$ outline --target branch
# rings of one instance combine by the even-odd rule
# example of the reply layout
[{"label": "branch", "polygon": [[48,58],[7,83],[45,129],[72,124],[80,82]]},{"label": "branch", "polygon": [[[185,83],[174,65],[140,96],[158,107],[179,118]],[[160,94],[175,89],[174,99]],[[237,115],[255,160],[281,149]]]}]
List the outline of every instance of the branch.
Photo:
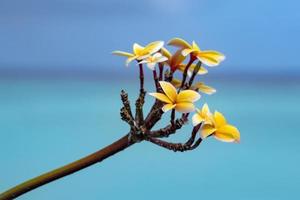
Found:
[{"label": "branch", "polygon": [[144,77],[143,64],[139,64],[139,71],[140,85],[140,92],[144,92]]},{"label": "branch", "polygon": [[132,114],[129,100],[128,99],[128,95],[123,89],[121,92],[121,98],[123,105],[123,106],[120,110],[121,119],[130,125],[131,129],[131,130],[135,130],[136,129],[135,126],[135,122],[133,117]]},{"label": "branch", "polygon": [[182,80],[181,85],[178,91],[182,91],[180,90],[184,88],[182,87],[184,87],[187,76],[187,73],[189,68],[192,64],[196,58],[195,57],[191,55],[190,58],[190,59],[184,70],[183,75],[183,76]]},{"label": "branch", "polygon": [[179,118],[181,119],[176,119],[174,124],[170,124],[165,127],[155,131],[150,131],[148,134],[149,137],[153,137],[157,138],[168,137],[172,134],[176,133],[177,130],[182,128],[182,126],[189,120],[186,118]]},{"label": "branch", "polygon": [[135,104],[136,108],[136,111],[135,120],[137,124],[137,126],[143,125],[144,124],[143,107],[144,104],[146,102],[144,101],[146,92],[141,90],[140,89],[140,93],[138,99],[137,99]]},{"label": "branch", "polygon": [[163,76],[164,64],[163,63],[159,63],[159,79],[160,81],[163,80]]},{"label": "branch", "polygon": [[145,140],[162,147],[175,152],[179,151],[182,152],[195,149],[196,148],[201,144],[202,140],[202,138],[199,138],[194,144],[195,137],[201,126],[201,124],[200,124],[193,128],[193,130],[191,136],[187,142],[185,143],[173,143],[167,142],[158,138],[150,137],[145,138]]},{"label": "branch", "polygon": [[151,109],[150,110],[150,111],[145,120],[145,127],[147,130],[151,130],[154,125],[160,120],[164,112],[162,110],[163,105],[164,105],[161,101],[157,100],[156,100]]},{"label": "branch", "polygon": [[189,81],[188,88],[192,86],[194,79],[199,71],[201,67],[202,63],[203,62],[199,61],[193,71],[193,73]]}]

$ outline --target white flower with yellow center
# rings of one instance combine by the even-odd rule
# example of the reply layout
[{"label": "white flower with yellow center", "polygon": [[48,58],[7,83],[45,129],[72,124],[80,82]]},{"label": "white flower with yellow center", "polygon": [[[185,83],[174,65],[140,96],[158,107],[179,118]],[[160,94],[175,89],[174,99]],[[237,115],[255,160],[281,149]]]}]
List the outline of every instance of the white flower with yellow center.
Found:
[{"label": "white flower with yellow center", "polygon": [[201,110],[197,109],[196,108],[196,113],[194,114],[192,118],[193,126],[196,126],[201,123],[206,124],[212,124],[212,115],[207,104],[205,103],[202,108]]},{"label": "white flower with yellow center", "polygon": [[144,47],[136,43],[133,44],[133,53],[130,53],[122,51],[113,51],[112,53],[116,55],[124,56],[128,58],[126,61],[126,65],[128,66],[128,64],[134,60],[136,60],[140,61],[148,57],[157,52],[163,47],[164,43],[163,41],[156,41],[151,43],[150,43]]},{"label": "white flower with yellow center", "polygon": [[152,70],[156,69],[155,68],[155,66],[157,63],[161,63],[164,62],[168,60],[168,58],[164,56],[160,53],[156,53],[152,56],[150,56],[146,58],[140,62],[139,63],[139,64],[144,63],[146,63],[148,68]]}]

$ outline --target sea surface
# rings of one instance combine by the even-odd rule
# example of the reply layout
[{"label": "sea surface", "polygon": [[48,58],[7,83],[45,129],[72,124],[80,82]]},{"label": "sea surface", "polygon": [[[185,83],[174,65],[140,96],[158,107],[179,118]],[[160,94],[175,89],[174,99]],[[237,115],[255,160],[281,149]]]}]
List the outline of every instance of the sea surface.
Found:
[{"label": "sea surface", "polygon": [[[223,80],[210,81],[209,84],[217,88],[217,93],[211,96],[204,95],[197,105],[201,107],[204,102],[208,103],[212,110],[217,110],[224,113],[230,123],[238,127],[241,133],[241,144],[222,143],[212,138],[205,140],[196,150],[183,153],[175,153],[146,142],[139,143],[106,160],[101,163],[37,189],[21,197],[24,200],[82,199],[97,200],[102,199],[117,200],[121,199],[142,200],[165,199],[180,200],[184,199],[221,200],[265,200],[300,199],[300,117],[300,83],[299,79],[284,81],[275,79],[252,81],[242,79],[233,81]],[[0,191],[3,191],[23,181],[87,155],[111,143],[127,133],[129,127],[120,120],[119,111],[121,104],[119,98],[120,89],[127,89],[132,103],[137,94],[137,85],[135,81],[105,80],[30,80],[22,79],[18,80],[4,79],[0,81]],[[176,135],[167,139],[176,142],[185,141],[189,136],[191,129],[190,123]],[[153,101],[152,97],[147,96],[146,111]],[[167,123],[167,118],[160,125]]]}]

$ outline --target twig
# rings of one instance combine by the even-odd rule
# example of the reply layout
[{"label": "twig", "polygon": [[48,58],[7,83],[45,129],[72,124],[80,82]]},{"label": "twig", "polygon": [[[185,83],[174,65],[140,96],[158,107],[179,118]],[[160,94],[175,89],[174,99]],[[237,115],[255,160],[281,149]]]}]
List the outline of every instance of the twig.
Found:
[{"label": "twig", "polygon": [[164,64],[163,63],[159,63],[159,81],[163,80],[163,74]]},{"label": "twig", "polygon": [[144,124],[143,107],[143,106],[145,102],[145,100],[144,102],[146,92],[141,90],[138,98],[136,101],[135,105],[136,107],[136,111],[135,120],[137,124],[138,127]]},{"label": "twig", "polygon": [[140,85],[140,92],[144,92],[144,77],[143,64],[140,63],[139,66],[139,71]]},{"label": "twig", "polygon": [[196,58],[195,57],[191,55],[190,58],[190,59],[184,70],[181,84],[180,89],[179,87],[178,91],[182,91],[180,90],[184,88],[182,87],[184,87],[187,76],[187,73],[189,68],[192,64]]},{"label": "twig", "polygon": [[202,63],[203,62],[199,61],[194,69],[191,77],[189,81],[188,88],[192,86],[194,79],[199,71],[201,67]]},{"label": "twig", "polygon": [[185,143],[175,143],[167,142],[158,138],[150,137],[145,138],[145,140],[167,149],[175,152],[179,151],[182,152],[195,149],[195,148],[199,146],[202,141],[202,138],[200,138],[193,144],[194,141],[197,133],[198,132],[201,125],[201,124],[193,128],[193,130],[191,136],[187,142]]}]

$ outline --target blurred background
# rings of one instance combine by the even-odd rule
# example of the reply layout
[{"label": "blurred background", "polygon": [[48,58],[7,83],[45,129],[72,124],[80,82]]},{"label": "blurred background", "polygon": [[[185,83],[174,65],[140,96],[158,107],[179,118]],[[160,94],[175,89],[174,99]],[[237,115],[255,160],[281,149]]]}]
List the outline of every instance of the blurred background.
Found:
[{"label": "blurred background", "polygon": [[[241,144],[224,144],[211,138],[207,140],[195,151],[184,153],[174,153],[145,142],[134,146],[102,163],[28,193],[20,198],[25,200],[58,199],[191,199],[228,199],[232,200],[269,199],[299,199],[300,174],[299,170],[300,158],[299,133],[300,71],[299,67],[300,3],[296,0],[277,1],[203,0],[153,0],[149,1],[93,0],[26,0],[0,0],[0,192],[5,190],[23,181],[91,153],[121,137],[128,131],[128,127],[119,119],[119,91],[126,88],[133,102],[138,91],[137,67],[133,64],[127,69],[124,64],[125,58],[112,56],[110,51],[117,50],[131,51],[134,41],[144,45],[155,40],[167,41],[174,37],[181,37],[189,41],[196,40],[202,49],[213,49],[224,53],[228,59],[220,66],[209,70],[209,74],[199,78],[217,89],[217,93],[211,96],[204,95],[198,106],[207,101],[211,108],[223,112],[230,122],[238,127],[241,133]],[[185,140],[190,135],[191,126],[186,126],[179,135],[169,139],[177,142]],[[150,71],[146,71],[147,91],[153,90]],[[154,101],[148,96],[146,108]]]}]

